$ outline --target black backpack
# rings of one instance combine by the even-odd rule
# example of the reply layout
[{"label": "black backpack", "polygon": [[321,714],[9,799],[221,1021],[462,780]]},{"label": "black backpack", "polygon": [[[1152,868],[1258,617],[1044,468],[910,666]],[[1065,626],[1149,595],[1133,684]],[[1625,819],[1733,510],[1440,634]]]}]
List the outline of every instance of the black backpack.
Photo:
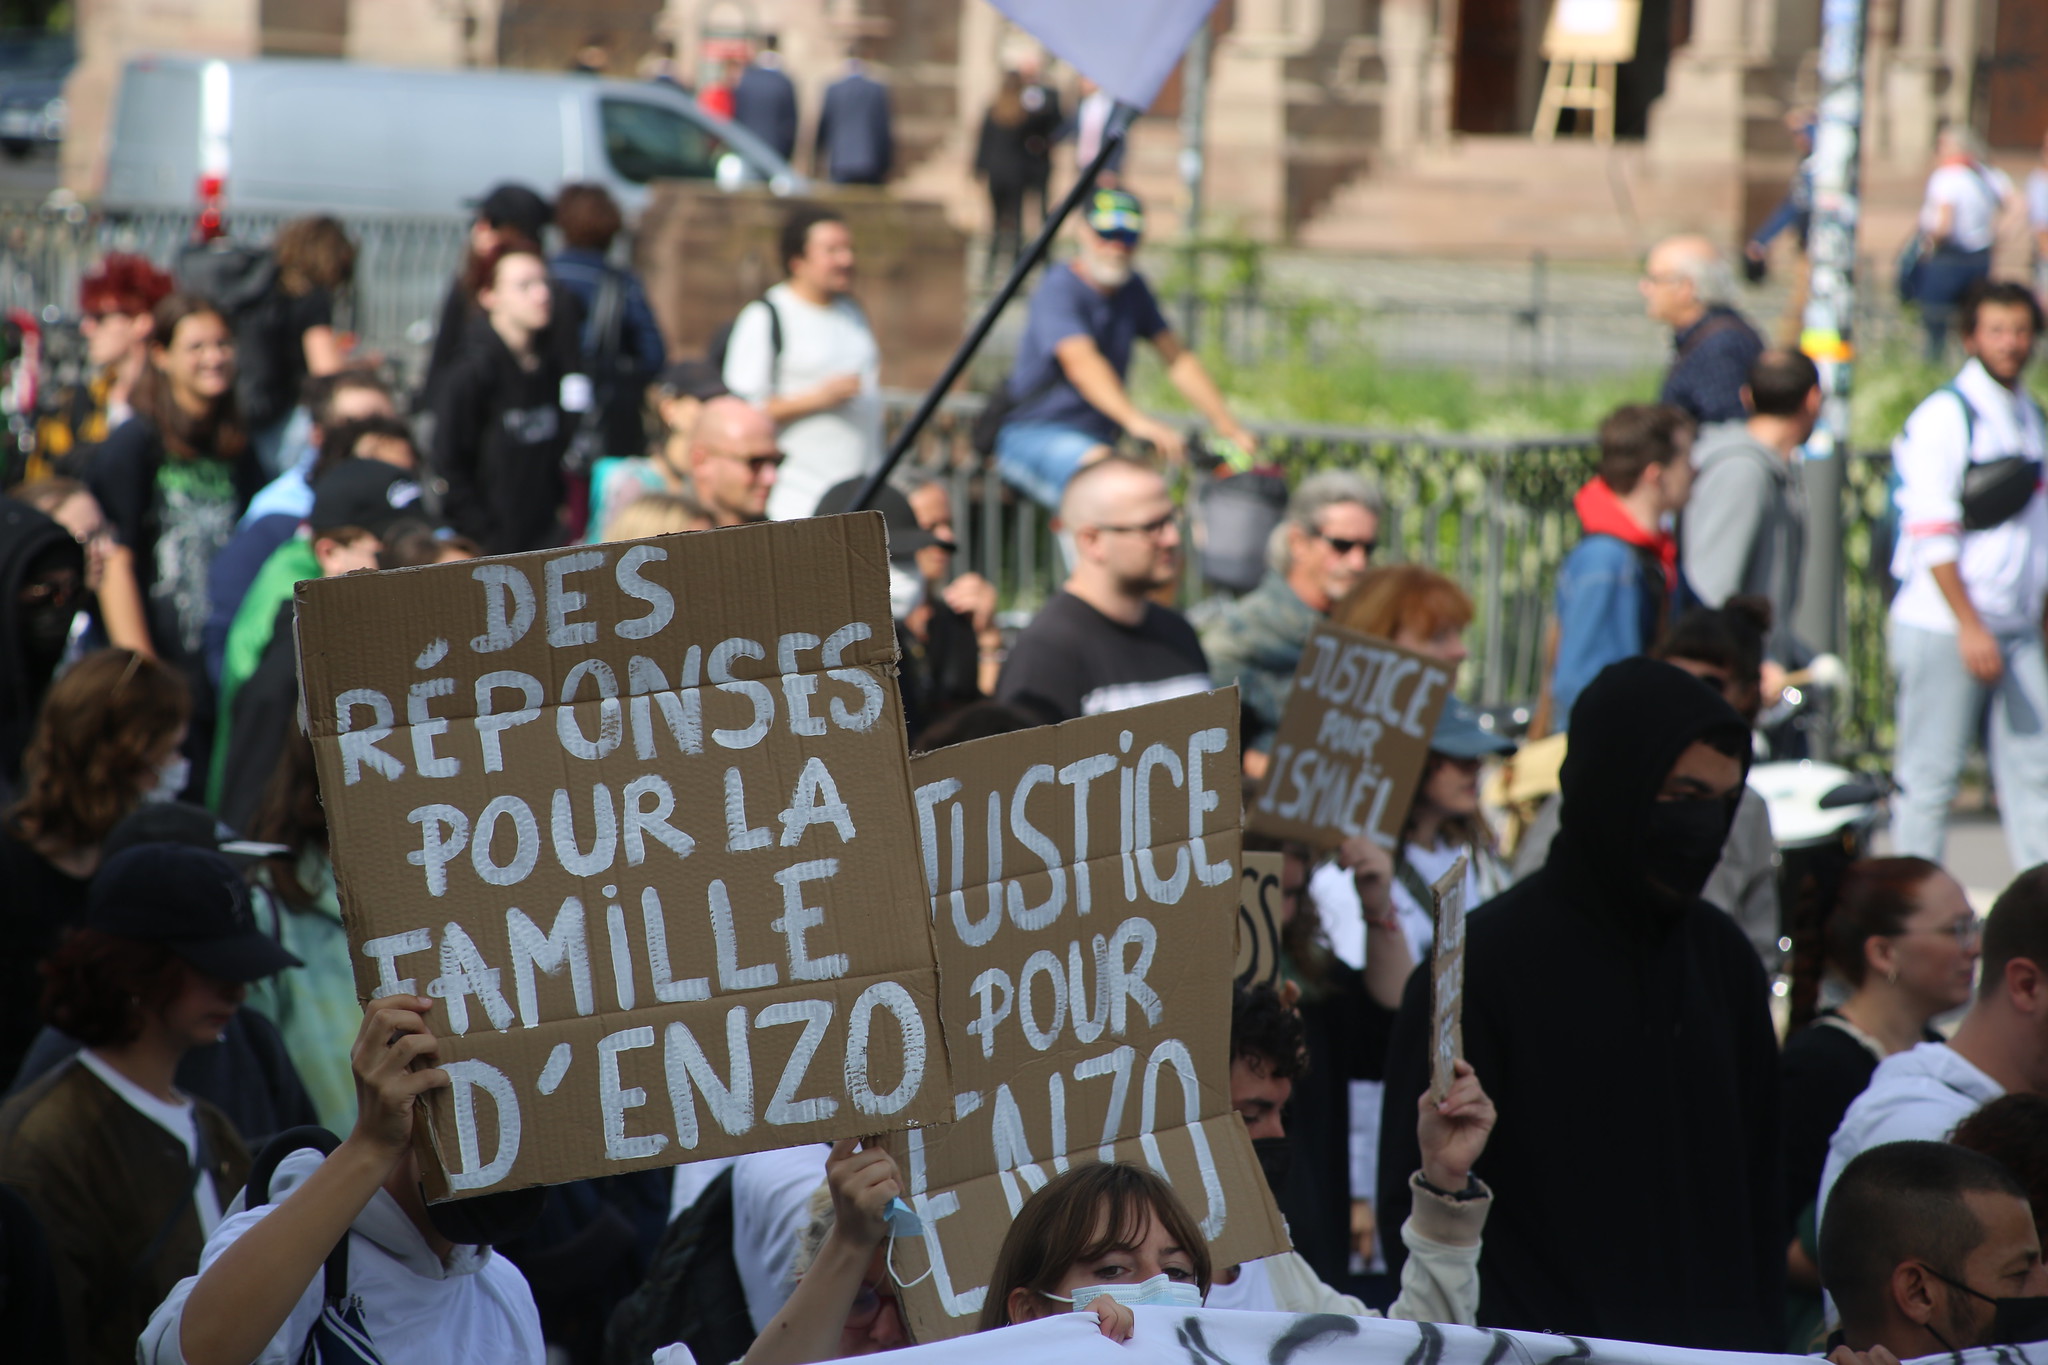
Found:
[{"label": "black backpack", "polygon": [[733,1252],[732,1167],[725,1169],[705,1188],[694,1203],[667,1227],[643,1283],[614,1310],[606,1332],[603,1365],[650,1365],[654,1351],[678,1341],[686,1344],[697,1361],[712,1365],[739,1360],[751,1346],[755,1335]]},{"label": "black backpack", "polygon": [[[770,389],[772,393],[779,375],[779,360],[784,344],[782,321],[779,309],[763,294],[741,308],[741,312],[754,301],[762,304],[768,311],[771,358]],[[739,316],[736,312],[734,317],[715,330],[707,342],[706,360],[723,376],[731,337]]]},{"label": "black backpack", "polygon": [[236,348],[236,395],[241,419],[246,430],[267,427],[287,417],[299,399],[291,378],[296,369],[285,361],[286,349],[304,344],[291,327],[290,304],[279,283],[276,259],[269,250],[223,239],[183,248],[172,271],[180,290],[203,297],[219,309],[233,332]]}]

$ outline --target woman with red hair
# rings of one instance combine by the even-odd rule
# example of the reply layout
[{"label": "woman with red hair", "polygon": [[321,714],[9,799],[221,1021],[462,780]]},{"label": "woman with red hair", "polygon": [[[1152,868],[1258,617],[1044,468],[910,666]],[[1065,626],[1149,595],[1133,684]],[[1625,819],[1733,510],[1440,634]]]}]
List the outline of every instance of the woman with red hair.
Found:
[{"label": "woman with red hair", "polygon": [[146,364],[154,307],[173,291],[173,279],[140,255],[110,252],[80,283],[80,329],[87,343],[91,378],[60,393],[52,410],[37,422],[35,450],[24,481],[46,477],[60,469],[75,477],[94,448],[133,414],[132,399]]}]

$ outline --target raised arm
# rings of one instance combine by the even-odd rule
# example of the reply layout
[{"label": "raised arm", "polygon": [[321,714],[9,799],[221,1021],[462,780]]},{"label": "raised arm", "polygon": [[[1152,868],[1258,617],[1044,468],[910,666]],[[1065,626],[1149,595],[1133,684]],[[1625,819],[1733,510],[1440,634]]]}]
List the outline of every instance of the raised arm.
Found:
[{"label": "raised arm", "polygon": [[800,1277],[789,1299],[767,1325],[742,1360],[742,1365],[806,1365],[842,1357],[842,1333],[888,1228],[883,1214],[890,1200],[902,1196],[903,1186],[896,1164],[886,1151],[876,1148],[856,1151],[855,1139],[842,1139],[834,1145],[826,1167],[834,1214],[833,1224],[810,1267]]},{"label": "raised arm", "polygon": [[227,1247],[200,1276],[184,1306],[178,1331],[185,1365],[249,1365],[282,1328],[336,1244],[409,1151],[415,1102],[422,1093],[449,1084],[446,1072],[434,1066],[438,1044],[422,1017],[433,1003],[424,997],[392,996],[372,1003],[351,1053],[360,1109],[354,1130],[304,1183]]}]

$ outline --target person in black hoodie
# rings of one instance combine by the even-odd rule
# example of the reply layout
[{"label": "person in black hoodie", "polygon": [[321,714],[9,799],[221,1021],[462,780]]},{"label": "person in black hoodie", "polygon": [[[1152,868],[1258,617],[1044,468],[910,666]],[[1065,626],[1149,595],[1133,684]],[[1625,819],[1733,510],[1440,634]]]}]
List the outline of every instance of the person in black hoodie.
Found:
[{"label": "person in black hoodie", "polygon": [[0,805],[10,804],[18,791],[21,758],[44,694],[65,652],[74,619],[85,595],[85,551],[64,527],[28,504],[0,496]]},{"label": "person in black hoodie", "polygon": [[[1486,1079],[1502,1116],[1475,1174],[1501,1196],[1482,1254],[1480,1325],[1709,1349],[1771,1351],[1782,1349],[1784,1250],[1777,1050],[1762,967],[1741,929],[1699,895],[1718,859],[1744,782],[1750,738],[1742,719],[1706,684],[1669,664],[1639,657],[1611,664],[1584,689],[1574,707],[1562,782],[1561,831],[1537,873],[1471,914],[1467,922],[1462,1026],[1465,1056]],[[1382,1227],[1399,1227],[1409,1203],[1405,1181],[1418,1161],[1408,1098],[1428,1085],[1432,982],[1426,969],[1410,976],[1390,1050],[1379,1177]]]},{"label": "person in black hoodie", "polygon": [[488,554],[521,552],[560,543],[560,507],[564,491],[562,457],[571,433],[571,418],[563,406],[565,371],[544,343],[553,301],[544,258],[530,240],[501,243],[479,261],[472,283],[490,326],[474,333],[471,344],[449,374],[435,406],[434,472],[447,483],[443,513],[456,530],[481,544]]}]

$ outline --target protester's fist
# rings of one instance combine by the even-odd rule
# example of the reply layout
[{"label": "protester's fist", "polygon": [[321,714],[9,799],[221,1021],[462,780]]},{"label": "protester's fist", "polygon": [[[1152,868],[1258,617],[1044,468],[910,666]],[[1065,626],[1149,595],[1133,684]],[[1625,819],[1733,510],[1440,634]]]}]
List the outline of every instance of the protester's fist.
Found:
[{"label": "protester's fist", "polygon": [[944,588],[941,595],[948,606],[957,613],[969,619],[977,634],[990,629],[997,606],[997,591],[994,585],[979,574],[967,573],[956,578]]},{"label": "protester's fist", "polygon": [[855,1151],[857,1139],[842,1139],[835,1143],[827,1162],[827,1182],[833,1204],[836,1231],[855,1245],[871,1247],[880,1243],[888,1231],[884,1212],[891,1199],[901,1197],[903,1190],[899,1169],[890,1154],[878,1147],[870,1146]]},{"label": "protester's fist", "polygon": [[849,373],[832,377],[822,382],[813,392],[821,408],[835,407],[858,396],[862,389],[862,378],[859,374]]},{"label": "protester's fist", "polygon": [[1385,930],[1396,929],[1398,925],[1391,896],[1394,869],[1391,854],[1368,836],[1354,835],[1343,841],[1338,850],[1337,860],[1340,867],[1351,872],[1368,926]]},{"label": "protester's fist", "polygon": [[1170,425],[1142,415],[1127,428],[1128,432],[1133,438],[1151,444],[1168,463],[1177,465],[1184,461],[1186,452],[1185,436]]},{"label": "protester's fist", "polygon": [[1995,638],[1980,624],[1963,624],[1958,629],[1957,647],[1968,672],[1982,684],[1989,685],[1996,683],[2002,676],[2004,669],[2002,653]]},{"label": "protester's fist", "polygon": [[389,1153],[394,1161],[404,1156],[410,1142],[415,1101],[423,1093],[450,1084],[447,1072],[432,1064],[438,1061],[438,1041],[428,1028],[424,1016],[434,1005],[429,998],[398,994],[371,1002],[351,1054],[359,1108],[352,1139]]},{"label": "protester's fist", "polygon": [[1454,1081],[1443,1101],[1435,1101],[1427,1091],[1419,1098],[1418,1139],[1422,1157],[1423,1179],[1437,1188],[1454,1194],[1467,1187],[1473,1166],[1483,1151],[1497,1116],[1494,1104],[1484,1091],[1472,1066],[1461,1058],[1454,1063]]},{"label": "protester's fist", "polygon": [[1350,1207],[1351,1250],[1362,1259],[1369,1261],[1372,1255],[1376,1229],[1376,1215],[1372,1201],[1368,1199],[1353,1198]]}]

